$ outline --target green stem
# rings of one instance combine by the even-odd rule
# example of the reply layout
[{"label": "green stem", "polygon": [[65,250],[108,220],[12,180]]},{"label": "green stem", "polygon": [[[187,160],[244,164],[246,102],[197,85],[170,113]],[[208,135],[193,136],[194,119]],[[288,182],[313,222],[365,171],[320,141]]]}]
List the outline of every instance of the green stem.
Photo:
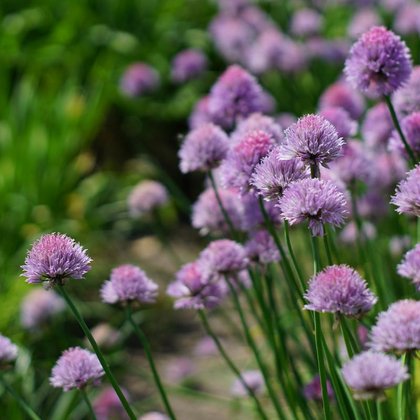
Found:
[{"label": "green stem", "polygon": [[41,418],[36,414],[25,400],[4,380],[3,376],[0,375],[0,382],[1,384],[5,389],[16,401],[22,409],[32,420],[41,420]]},{"label": "green stem", "polygon": [[96,420],[96,416],[94,411],[87,394],[85,389],[81,388],[80,390],[79,388],[80,393],[82,396],[83,400],[84,400],[87,407],[88,407],[88,411],[92,419]]},{"label": "green stem", "polygon": [[132,316],[132,311],[131,306],[128,305],[125,309],[126,318],[133,328],[134,331],[138,337],[145,351],[146,356],[152,372],[154,380],[161,396],[163,403],[168,414],[171,419],[173,420],[177,419],[175,415],[170,404],[163,385],[162,384],[160,377],[153,359],[151,348],[148,340],[146,336],[134,320]]},{"label": "green stem", "polygon": [[101,350],[97,344],[84,320],[80,313],[65,289],[64,285],[57,285],[58,289],[78,322],[85,335],[90,343],[98,358],[110,382],[122,404],[126,412],[131,420],[136,420],[136,417],[129,404],[126,398],[121,390],[104,357]]},{"label": "green stem", "polygon": [[[327,257],[328,265],[332,265],[334,264],[331,252],[330,245],[327,232],[326,234],[325,232],[323,239],[326,253]],[[325,231],[325,227],[324,225],[324,229]]]},{"label": "green stem", "polygon": [[299,279],[301,285],[302,291],[304,291],[306,287],[303,274],[297,261],[294,253],[290,238],[289,229],[289,224],[287,220],[285,220],[284,223],[284,229],[285,239],[289,253],[290,256],[292,260],[294,267]]},{"label": "green stem", "polygon": [[226,363],[235,375],[242,385],[247,391],[249,395],[254,401],[258,412],[261,418],[265,420],[269,419],[257,397],[255,393],[251,387],[245,382],[239,370],[234,363],[230,358],[226,352],[219,339],[210,326],[206,315],[203,310],[198,310],[198,313],[204,328],[206,332],[213,340],[219,352]]},{"label": "green stem", "polygon": [[278,417],[281,419],[285,419],[282,409],[278,400],[278,397],[271,384],[269,377],[268,370],[262,358],[254,340],[250,332],[250,329],[247,322],[240,302],[235,289],[230,279],[225,275],[225,279],[231,293],[235,307],[239,315],[240,319],[245,335],[247,343],[251,349],[254,354],[255,359],[262,374],[264,378],[268,393],[277,413]]},{"label": "green stem", "polygon": [[417,164],[416,163],[416,159],[415,155],[413,151],[409,145],[403,132],[401,127],[390,97],[391,96],[385,96],[385,100],[389,109],[394,125],[398,132],[402,142],[409,157],[413,165]]},{"label": "green stem", "polygon": [[[406,384],[407,383],[403,382],[399,384],[397,392],[397,399],[398,415],[398,419],[401,420],[405,420],[406,418],[406,392],[404,392],[406,387]],[[406,364],[407,360],[407,353],[404,353],[401,358],[401,360],[402,364]]]},{"label": "green stem", "polygon": [[344,317],[340,316],[340,325],[345,343],[349,358],[352,358],[358,351],[358,345],[350,329],[346,319]]},{"label": "green stem", "polygon": [[229,228],[230,233],[233,239],[238,240],[238,236],[231,219],[224,206],[219,193],[218,190],[212,171],[208,171],[208,175],[220,209],[227,224]]},{"label": "green stem", "polygon": [[382,403],[380,399],[377,399],[376,403],[377,415],[377,420],[381,420],[385,419],[383,417]]}]

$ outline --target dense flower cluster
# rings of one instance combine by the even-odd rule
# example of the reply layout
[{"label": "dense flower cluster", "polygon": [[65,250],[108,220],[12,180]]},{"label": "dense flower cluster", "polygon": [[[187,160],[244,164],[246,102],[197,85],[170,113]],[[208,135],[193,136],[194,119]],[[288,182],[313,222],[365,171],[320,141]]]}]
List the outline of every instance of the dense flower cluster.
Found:
[{"label": "dense flower cluster", "polygon": [[155,69],[144,63],[134,63],[126,69],[122,77],[120,84],[121,91],[126,95],[132,97],[136,97],[155,90],[159,84],[159,76]]},{"label": "dense flower cluster", "polygon": [[406,253],[402,262],[399,264],[397,269],[399,274],[404,277],[410,278],[413,282],[419,292],[420,290],[420,244],[417,244],[414,249],[411,250]]},{"label": "dense flower cluster", "polygon": [[17,357],[18,353],[18,348],[16,345],[12,343],[10,339],[0,334],[0,366],[4,366],[9,364],[14,361]]},{"label": "dense flower cluster", "polygon": [[397,206],[398,213],[403,214],[403,213],[420,217],[420,164],[408,173],[406,179],[400,182],[397,188],[396,193],[391,199],[391,203]]},{"label": "dense flower cluster", "polygon": [[159,182],[151,180],[145,180],[136,185],[131,192],[128,198],[128,206],[131,217],[138,217],[148,213],[159,207],[163,206],[168,200],[168,193],[165,187]]}]

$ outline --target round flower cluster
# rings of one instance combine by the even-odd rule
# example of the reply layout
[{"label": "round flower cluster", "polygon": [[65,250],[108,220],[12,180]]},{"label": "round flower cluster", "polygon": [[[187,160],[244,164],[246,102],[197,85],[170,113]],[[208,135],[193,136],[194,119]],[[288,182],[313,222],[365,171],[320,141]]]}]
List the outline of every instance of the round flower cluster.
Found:
[{"label": "round flower cluster", "polygon": [[136,185],[128,197],[128,204],[129,212],[132,217],[138,217],[150,212],[167,203],[168,199],[168,193],[165,187],[159,182],[151,180],[145,180]]},{"label": "round flower cluster", "polygon": [[397,270],[400,275],[404,277],[409,278],[412,280],[418,291],[420,291],[420,244],[417,244],[414,249],[411,250],[406,253],[402,262],[398,266]]},{"label": "round flower cluster", "polygon": [[120,90],[126,95],[130,97],[137,97],[149,92],[155,91],[159,84],[159,76],[155,69],[144,63],[134,63],[125,70],[120,82]]},{"label": "round flower cluster", "polygon": [[18,347],[14,344],[13,344],[9,338],[4,336],[0,333],[0,366],[6,366],[13,362],[14,362],[17,357],[18,353]]},{"label": "round flower cluster", "polygon": [[415,216],[420,217],[420,165],[418,165],[408,173],[406,179],[400,182],[397,188],[395,195],[391,198],[391,203],[397,206],[397,212],[401,214],[407,214]]},{"label": "round flower cluster", "polygon": [[199,76],[206,70],[207,64],[207,58],[201,51],[192,49],[182,51],[177,54],[173,60],[172,65],[171,76],[173,81],[177,83],[183,83],[187,81],[195,78]]}]

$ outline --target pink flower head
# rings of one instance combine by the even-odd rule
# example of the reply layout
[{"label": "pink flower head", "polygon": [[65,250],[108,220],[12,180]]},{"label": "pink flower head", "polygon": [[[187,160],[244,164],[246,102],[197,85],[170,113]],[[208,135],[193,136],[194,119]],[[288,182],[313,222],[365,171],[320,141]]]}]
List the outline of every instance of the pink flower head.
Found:
[{"label": "pink flower head", "polygon": [[24,266],[22,266],[23,272],[22,276],[26,277],[28,283],[40,283],[44,281],[48,282],[51,287],[70,278],[77,279],[83,279],[85,275],[91,268],[90,264],[92,260],[90,258],[83,247],[73,239],[63,234],[53,233],[44,235],[33,244],[26,257]]},{"label": "pink flower head", "polygon": [[155,90],[159,84],[159,76],[155,69],[147,64],[138,62],[131,65],[125,70],[120,82],[120,90],[126,95],[130,97],[136,97]]},{"label": "pink flower head", "polygon": [[410,115],[411,113],[420,111],[420,66],[415,66],[412,72],[408,81],[404,86],[397,90],[393,96],[393,103],[395,107],[398,114],[402,117]]},{"label": "pink flower head", "polygon": [[[403,119],[401,123],[401,127],[402,129],[408,144],[412,150],[415,155],[420,155],[420,112],[414,112]],[[407,153],[404,145],[399,135],[396,130],[394,130],[390,139],[389,144],[389,150],[398,152],[402,157],[409,158]]]},{"label": "pink flower head", "polygon": [[14,344],[13,344],[9,338],[4,336],[0,333],[0,366],[4,367],[10,364],[16,360],[18,353],[18,347]]},{"label": "pink flower head", "polygon": [[411,250],[406,253],[402,262],[398,266],[397,270],[400,275],[407,278],[411,279],[416,287],[417,290],[420,291],[420,242]]},{"label": "pink flower head", "polygon": [[171,76],[173,81],[177,83],[183,83],[187,81],[198,77],[206,70],[207,64],[207,58],[201,51],[193,49],[187,49],[177,54],[173,60],[172,65]]},{"label": "pink flower head", "polygon": [[402,181],[398,184],[395,195],[392,197],[391,202],[393,205],[397,206],[397,212],[401,214],[407,214],[415,216],[420,217],[420,165],[417,165],[415,168],[408,172],[407,177]]},{"label": "pink flower head", "polygon": [[128,206],[130,214],[134,217],[138,217],[150,212],[167,203],[168,199],[168,193],[165,187],[159,182],[151,180],[145,180],[136,185],[131,192],[128,198]]}]

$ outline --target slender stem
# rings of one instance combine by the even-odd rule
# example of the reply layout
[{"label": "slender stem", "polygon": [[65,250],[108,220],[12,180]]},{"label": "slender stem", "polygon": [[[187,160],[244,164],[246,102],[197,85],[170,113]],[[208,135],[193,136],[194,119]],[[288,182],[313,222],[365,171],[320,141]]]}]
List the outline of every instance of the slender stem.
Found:
[{"label": "slender stem", "polygon": [[382,403],[380,399],[377,399],[376,402],[377,416],[377,420],[383,420],[383,416]]},{"label": "slender stem", "polygon": [[32,420],[41,420],[41,419],[33,410],[29,405],[4,379],[2,375],[0,375],[0,382],[1,384],[5,389],[16,401],[22,409]]},{"label": "slender stem", "polygon": [[[403,382],[399,384],[397,392],[397,400],[398,414],[398,418],[401,420],[405,420],[406,418],[406,394],[404,391],[406,386],[405,382]],[[401,360],[402,364],[406,364],[407,360],[407,353],[404,353],[401,358]]]},{"label": "slender stem", "polygon": [[348,354],[350,358],[354,356],[358,351],[358,346],[356,341],[350,329],[346,319],[345,318],[341,316],[340,319],[340,325],[345,343]]},{"label": "slender stem", "polygon": [[126,398],[121,390],[104,357],[101,350],[97,344],[84,320],[80,313],[65,289],[62,285],[57,285],[58,289],[78,322],[85,335],[90,343],[98,358],[110,382],[122,404],[126,412],[131,420],[136,420],[136,417],[129,404]]},{"label": "slender stem", "polygon": [[235,306],[240,318],[241,323],[244,331],[247,343],[251,349],[254,354],[257,363],[259,367],[264,378],[268,393],[277,413],[278,417],[281,419],[285,418],[283,411],[278,400],[276,393],[271,384],[269,377],[268,370],[262,358],[254,340],[250,333],[250,329],[248,325],[247,321],[240,302],[233,285],[230,279],[225,275],[225,279],[228,286],[234,302]]},{"label": "slender stem", "polygon": [[[318,368],[320,378],[322,394],[323,406],[324,417],[326,420],[331,419],[331,414],[330,410],[327,383],[325,364],[324,357],[323,336],[321,327],[320,316],[318,312],[314,312],[315,341],[316,345],[316,352]],[[321,267],[320,257],[319,250],[318,238],[311,235],[311,241],[313,254],[314,268],[314,275],[316,275]]]},{"label": "slender stem", "polygon": [[258,412],[261,418],[267,420],[269,419],[257,397],[253,389],[246,383],[241,374],[241,373],[234,363],[230,358],[226,352],[219,339],[210,326],[206,315],[203,310],[198,310],[198,313],[204,328],[206,332],[213,340],[219,352],[226,363],[235,375],[242,385],[247,391],[249,395],[254,401]]},{"label": "slender stem", "polygon": [[177,419],[175,415],[170,404],[156,367],[153,358],[151,349],[150,344],[146,336],[138,325],[134,320],[132,316],[132,311],[131,306],[128,305],[125,309],[125,312],[127,320],[130,323],[139,339],[143,347],[151,369],[152,371],[153,377],[162,399],[163,403],[168,414],[171,419],[173,420]]},{"label": "slender stem", "polygon": [[[328,265],[333,265],[333,260],[330,247],[328,236],[328,233],[325,233],[323,238],[324,242],[325,249],[327,257]],[[325,226],[324,229],[325,231]]]},{"label": "slender stem", "polygon": [[411,161],[414,166],[416,163],[416,159],[415,155],[413,151],[409,145],[403,132],[401,127],[390,97],[389,96],[385,96],[385,100],[390,112],[394,125],[398,132],[402,142]]},{"label": "slender stem", "polygon": [[212,171],[208,171],[208,175],[220,209],[227,224],[229,228],[230,233],[233,239],[237,240],[238,236],[235,228],[231,219],[224,206],[217,187]]},{"label": "slender stem", "polygon": [[284,223],[284,229],[285,239],[289,253],[300,282],[302,289],[302,291],[304,291],[306,286],[305,284],[303,275],[294,253],[290,238],[289,229],[289,224],[287,220],[285,220]]},{"label": "slender stem", "polygon": [[81,388],[80,391],[80,393],[88,408],[89,413],[92,419],[96,420],[96,416],[94,411],[87,394],[85,389]]}]

